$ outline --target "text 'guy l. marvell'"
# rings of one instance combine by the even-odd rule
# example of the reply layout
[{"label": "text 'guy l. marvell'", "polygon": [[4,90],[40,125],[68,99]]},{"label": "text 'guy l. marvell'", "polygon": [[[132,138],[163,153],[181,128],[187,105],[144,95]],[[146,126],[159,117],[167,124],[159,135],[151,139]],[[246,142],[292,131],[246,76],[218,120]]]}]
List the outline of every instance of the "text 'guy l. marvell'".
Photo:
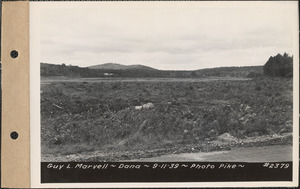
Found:
[{"label": "text 'guy l. marvell'", "polygon": [[60,170],[64,168],[67,169],[74,169],[72,168],[77,169],[106,169],[108,168],[108,164],[89,164],[79,163],[74,166],[73,166],[70,164],[61,164],[49,163],[47,166],[48,169],[56,169]]}]

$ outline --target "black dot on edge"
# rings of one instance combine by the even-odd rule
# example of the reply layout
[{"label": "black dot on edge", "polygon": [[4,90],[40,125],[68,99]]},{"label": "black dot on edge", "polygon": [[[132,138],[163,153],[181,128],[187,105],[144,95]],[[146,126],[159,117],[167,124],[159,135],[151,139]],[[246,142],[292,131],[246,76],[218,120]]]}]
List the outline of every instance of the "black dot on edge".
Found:
[{"label": "black dot on edge", "polygon": [[14,50],[12,52],[11,50],[10,56],[13,58],[17,58],[18,56],[18,51]]},{"label": "black dot on edge", "polygon": [[15,140],[16,139],[18,138],[18,133],[14,131],[14,133],[13,131],[10,135],[11,138]]}]

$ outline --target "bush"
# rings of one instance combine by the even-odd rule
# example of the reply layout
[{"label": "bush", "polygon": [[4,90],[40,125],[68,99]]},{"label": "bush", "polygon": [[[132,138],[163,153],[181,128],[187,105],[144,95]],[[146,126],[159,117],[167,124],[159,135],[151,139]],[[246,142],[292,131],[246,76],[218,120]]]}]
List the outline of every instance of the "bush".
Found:
[{"label": "bush", "polygon": [[263,69],[264,75],[274,77],[292,77],[293,75],[293,57],[288,55],[287,53],[282,54],[284,55],[278,54],[273,57],[271,56],[264,66]]}]

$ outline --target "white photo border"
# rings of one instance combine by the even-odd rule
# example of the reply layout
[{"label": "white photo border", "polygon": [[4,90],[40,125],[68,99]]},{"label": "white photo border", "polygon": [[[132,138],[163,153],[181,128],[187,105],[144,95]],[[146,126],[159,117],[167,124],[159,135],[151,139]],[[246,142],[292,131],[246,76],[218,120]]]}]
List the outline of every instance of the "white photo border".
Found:
[{"label": "white photo border", "polygon": [[[178,2],[180,1],[172,2],[168,1],[164,2],[141,2],[137,1],[131,2],[126,1],[114,2],[108,2],[104,1],[102,2],[30,2],[30,102],[31,146],[31,187],[34,188],[120,188],[127,187],[134,188],[151,187],[155,188],[162,187],[171,187],[175,188],[190,187],[294,187],[298,186],[299,162],[298,156],[299,152],[299,95],[299,44],[298,21],[298,1],[277,1],[273,2],[259,1],[240,1],[228,2],[220,1],[200,2],[186,1]],[[145,183],[68,183],[64,184],[60,183],[52,184],[41,184],[41,155],[40,120],[40,37],[39,18],[40,12],[44,9],[53,9],[57,8],[61,9],[68,8],[87,8],[96,7],[103,8],[111,6],[153,6],[170,7],[175,6],[176,3],[183,7],[193,6],[212,7],[217,7],[232,6],[236,7],[249,6],[278,6],[282,5],[291,6],[295,14],[295,22],[294,35],[293,37],[295,42],[293,49],[294,60],[293,95],[293,133],[293,182],[187,182]]]}]

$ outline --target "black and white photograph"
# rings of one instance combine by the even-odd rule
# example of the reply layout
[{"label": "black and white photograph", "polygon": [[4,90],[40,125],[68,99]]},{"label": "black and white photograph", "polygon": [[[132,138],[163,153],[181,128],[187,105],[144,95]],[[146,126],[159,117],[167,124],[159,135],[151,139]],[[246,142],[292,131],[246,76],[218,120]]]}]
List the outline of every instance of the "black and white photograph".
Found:
[{"label": "black and white photograph", "polygon": [[[91,4],[81,2],[69,7],[64,3],[44,2],[36,3],[42,6],[33,28],[39,32],[37,38],[39,50],[32,64],[39,69],[38,82],[39,126],[33,126],[39,130],[38,143],[40,151],[41,172],[52,182],[50,172],[62,169],[74,171],[81,170],[105,170],[115,167],[122,171],[137,171],[146,169],[168,171],[187,168],[197,175],[196,171],[215,170],[237,171],[253,164],[265,169],[279,171],[274,181],[292,181],[294,177],[292,169],[295,152],[295,137],[298,137],[295,119],[295,98],[293,89],[297,89],[295,70],[299,70],[298,57],[298,3],[293,1],[259,2],[100,2]],[[213,178],[217,181],[248,181],[246,172],[243,176],[229,179]],[[195,175],[191,177],[183,182],[202,182]],[[119,182],[136,182],[129,175],[127,179],[115,180]],[[263,173],[267,181],[273,181],[272,174]],[[177,177],[171,177],[167,182],[176,182]],[[249,175],[249,181],[264,181],[264,178],[251,180]],[[96,180],[86,180],[83,182],[96,182]],[[157,178],[149,181],[164,181]],[[43,169],[50,170],[44,174]],[[187,173],[184,171],[173,174]]]}]

